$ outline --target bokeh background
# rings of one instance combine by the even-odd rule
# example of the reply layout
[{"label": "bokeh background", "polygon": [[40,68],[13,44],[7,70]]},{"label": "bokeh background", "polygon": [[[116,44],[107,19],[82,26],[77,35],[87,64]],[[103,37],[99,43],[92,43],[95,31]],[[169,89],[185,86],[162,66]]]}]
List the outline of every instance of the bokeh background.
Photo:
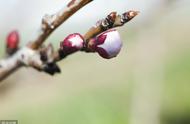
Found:
[{"label": "bokeh background", "polygon": [[[184,0],[95,0],[74,15],[50,36],[46,43],[53,43],[54,47],[58,48],[59,42],[70,33],[79,32],[83,34],[100,19],[103,18],[112,11],[116,11],[119,13],[132,9],[141,11],[140,15],[123,27],[118,29],[124,42],[124,45],[120,54],[117,58],[110,60],[105,60],[101,58],[96,54],[78,53],[69,57],[58,64],[62,67],[62,73],[53,77],[29,68],[22,68],[0,84],[0,120],[4,120],[9,119],[14,120],[18,120],[19,124],[110,124],[190,124],[190,34],[190,0]],[[44,14],[52,14],[65,6],[70,0],[6,0],[0,0],[0,54],[3,58],[5,47],[5,40],[8,33],[12,30],[17,29],[21,35],[22,45],[35,38],[42,18]]]}]

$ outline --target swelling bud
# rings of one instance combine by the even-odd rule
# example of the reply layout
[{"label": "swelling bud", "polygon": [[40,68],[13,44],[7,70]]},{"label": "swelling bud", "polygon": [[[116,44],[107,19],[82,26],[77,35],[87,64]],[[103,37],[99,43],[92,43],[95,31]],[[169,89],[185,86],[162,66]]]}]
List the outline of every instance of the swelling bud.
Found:
[{"label": "swelling bud", "polygon": [[102,33],[96,37],[90,40],[88,44],[88,48],[92,50],[91,51],[97,52],[100,56],[106,59],[110,59],[116,57],[119,53],[122,47],[122,42],[118,31],[114,29],[113,29]]}]

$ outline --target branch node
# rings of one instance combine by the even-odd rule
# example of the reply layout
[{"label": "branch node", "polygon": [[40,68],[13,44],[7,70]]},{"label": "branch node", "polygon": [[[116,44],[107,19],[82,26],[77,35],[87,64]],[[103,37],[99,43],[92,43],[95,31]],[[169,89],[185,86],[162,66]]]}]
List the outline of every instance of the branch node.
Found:
[{"label": "branch node", "polygon": [[42,28],[44,31],[48,28],[49,29],[54,29],[55,28],[54,24],[53,24],[57,17],[55,16],[57,15],[49,15],[47,14],[43,17],[42,22]]}]

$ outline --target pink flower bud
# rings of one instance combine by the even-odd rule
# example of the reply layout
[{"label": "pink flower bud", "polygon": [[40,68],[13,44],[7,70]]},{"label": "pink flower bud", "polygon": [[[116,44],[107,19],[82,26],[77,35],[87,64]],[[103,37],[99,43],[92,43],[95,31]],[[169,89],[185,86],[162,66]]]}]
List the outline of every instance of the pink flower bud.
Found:
[{"label": "pink flower bud", "polygon": [[89,44],[90,44],[89,48],[96,52],[98,52],[99,55],[104,58],[109,59],[110,59],[117,56],[118,55],[120,51],[122,46],[122,42],[120,38],[120,36],[117,30],[113,29],[111,30],[107,30],[109,31],[104,32],[96,37],[96,38],[90,40]]},{"label": "pink flower bud", "polygon": [[6,42],[7,48],[12,49],[17,49],[19,44],[19,39],[20,41],[19,35],[17,31],[13,31],[9,33],[7,37]]},{"label": "pink flower bud", "polygon": [[66,37],[63,42],[60,43],[60,46],[61,50],[66,51],[64,52],[70,53],[75,52],[82,49],[84,45],[84,40],[83,36],[78,33],[73,33],[75,34],[71,34]]}]

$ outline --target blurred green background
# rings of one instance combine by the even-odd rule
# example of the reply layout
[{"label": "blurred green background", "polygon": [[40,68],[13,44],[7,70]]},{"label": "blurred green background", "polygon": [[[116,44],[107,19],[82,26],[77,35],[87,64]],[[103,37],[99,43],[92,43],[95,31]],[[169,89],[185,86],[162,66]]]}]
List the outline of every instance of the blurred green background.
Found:
[{"label": "blurred green background", "polygon": [[[123,1],[109,0],[109,7],[106,0],[95,0],[89,5],[81,10],[73,16],[57,30],[51,36],[46,43],[52,42],[56,49],[59,45],[59,41],[63,40],[68,34],[76,32],[83,34],[99,19],[104,18],[110,11],[118,11],[120,14],[127,10],[133,9],[141,12],[139,16],[123,27],[118,29],[120,33],[124,43],[122,50],[118,57],[111,60],[105,60],[101,58],[96,54],[78,53],[69,57],[58,64],[62,67],[62,73],[53,77],[29,68],[22,68],[0,84],[0,120],[18,120],[19,124],[89,124],[190,124],[190,38],[189,34],[190,30],[190,1],[186,0],[154,0],[150,1],[144,0]],[[14,29],[18,29],[21,35],[22,45],[35,38],[42,16],[47,13],[54,13],[69,2],[66,0],[58,0],[54,1],[50,0],[33,1],[21,0],[13,0],[5,1],[1,0],[0,8],[1,12],[0,17],[0,53],[2,58],[4,54],[5,40],[7,33]]]}]

